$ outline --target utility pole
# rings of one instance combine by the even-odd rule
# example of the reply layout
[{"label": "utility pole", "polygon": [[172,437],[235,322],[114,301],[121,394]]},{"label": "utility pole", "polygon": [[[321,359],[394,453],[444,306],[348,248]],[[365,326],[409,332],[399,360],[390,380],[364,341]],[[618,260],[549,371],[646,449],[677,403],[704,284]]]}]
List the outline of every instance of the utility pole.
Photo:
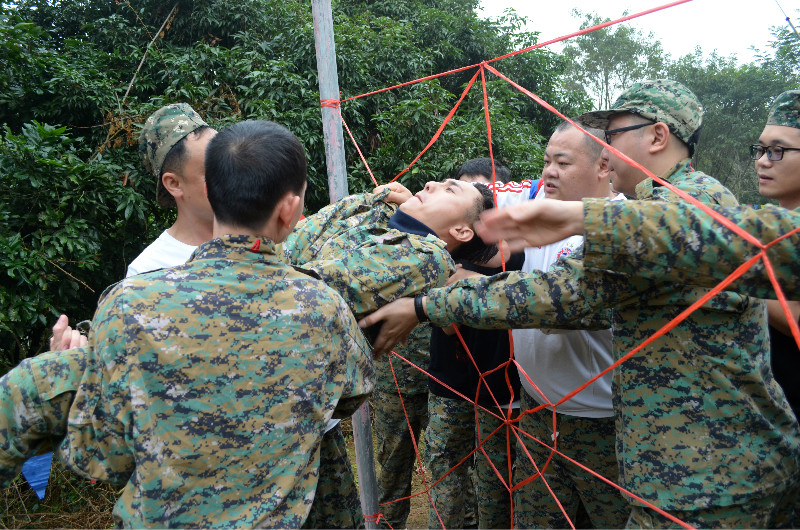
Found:
[{"label": "utility pole", "polygon": [[[312,9],[319,83],[324,141],[326,156],[330,199],[332,203],[348,195],[348,189],[342,127],[338,110],[339,90],[331,6],[330,0],[312,0]],[[378,513],[377,484],[374,461],[369,403],[365,402],[352,417],[359,490],[362,509],[366,519],[366,529],[374,529],[378,526],[370,517]],[[333,100],[337,102],[334,107],[330,104]]]}]

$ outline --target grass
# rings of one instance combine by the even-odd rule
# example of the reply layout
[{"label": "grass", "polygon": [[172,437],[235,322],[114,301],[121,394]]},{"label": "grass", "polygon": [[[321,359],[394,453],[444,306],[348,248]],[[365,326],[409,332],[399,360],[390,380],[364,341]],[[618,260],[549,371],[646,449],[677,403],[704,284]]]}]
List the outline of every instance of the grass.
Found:
[{"label": "grass", "polygon": [[57,528],[110,528],[114,527],[111,513],[118,494],[113,486],[101,483],[93,483],[67,470],[54,458],[49,482],[44,499],[40,500],[21,475],[7,488],[0,493],[4,509],[0,514],[0,528],[29,528],[34,529]]},{"label": "grass", "polygon": [[[0,528],[15,529],[23,528],[34,529],[67,528],[102,529],[113,528],[112,508],[120,492],[113,486],[99,482],[93,483],[73,473],[62,466],[55,457],[51,469],[51,475],[44,499],[39,500],[35,493],[22,476],[18,476],[9,487],[0,491],[0,504],[4,509],[0,511]],[[428,496],[422,495],[411,499],[411,511],[407,524],[407,528],[426,528],[428,521]],[[355,474],[355,458],[351,422],[349,418],[341,422],[348,446],[348,451]],[[412,491],[417,492],[423,490],[418,472],[413,474]]]}]

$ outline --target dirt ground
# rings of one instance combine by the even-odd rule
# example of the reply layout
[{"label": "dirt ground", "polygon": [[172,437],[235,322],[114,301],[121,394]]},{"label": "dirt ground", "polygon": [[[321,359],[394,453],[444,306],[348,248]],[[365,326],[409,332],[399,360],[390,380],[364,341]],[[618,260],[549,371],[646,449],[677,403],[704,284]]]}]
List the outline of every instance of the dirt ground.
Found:
[{"label": "dirt ground", "polygon": [[[410,512],[407,522],[407,529],[421,529],[428,528],[428,513],[429,503],[427,495],[423,494],[412,498]],[[357,478],[356,467],[356,460],[353,442],[351,419],[342,420],[342,426],[347,443],[348,455],[352,464],[354,474]],[[412,494],[418,493],[424,491],[420,473],[414,472],[412,480]],[[424,440],[421,440],[419,445],[421,454]],[[376,472],[380,471],[376,468]]]}]

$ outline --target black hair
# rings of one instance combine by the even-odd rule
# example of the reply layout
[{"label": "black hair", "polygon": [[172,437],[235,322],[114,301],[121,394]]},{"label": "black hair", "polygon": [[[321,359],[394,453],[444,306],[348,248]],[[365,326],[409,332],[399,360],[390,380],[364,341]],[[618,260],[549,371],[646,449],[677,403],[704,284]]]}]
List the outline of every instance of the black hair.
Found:
[{"label": "black hair", "polygon": [[[592,161],[596,161],[600,156],[604,148],[603,144],[598,143],[588,136],[588,135],[583,134],[584,146],[588,155],[590,156]],[[600,129],[591,127],[581,123],[581,127],[592,136],[599,139],[604,139],[604,131]],[[554,130],[554,134],[557,132],[564,132],[574,127],[571,123],[563,119],[556,127]],[[578,118],[573,118],[573,121],[578,122]]]},{"label": "black hair", "polygon": [[272,214],[277,202],[289,192],[300,194],[306,182],[307,164],[304,148],[296,136],[285,127],[274,122],[250,120],[238,123],[223,130],[210,141],[206,151],[206,181],[209,202],[216,218],[219,222],[238,227],[260,230]]},{"label": "black hair", "polygon": [[[463,243],[451,252],[452,259],[467,261],[478,264],[482,264],[487,262],[498,252],[498,248],[496,244],[487,244],[475,233],[473,237],[470,241]],[[472,226],[478,220],[482,212],[494,207],[494,199],[492,191],[486,185],[479,183],[474,183],[473,186],[480,192],[480,197],[476,201],[474,208],[470,210],[467,215],[467,220]]]},{"label": "black hair", "polygon": [[191,136],[195,138],[199,138],[208,130],[213,129],[209,126],[205,125],[199,127],[179,140],[168,152],[162,165],[157,186],[157,204],[163,208],[170,208],[176,205],[175,199],[163,185],[160,177],[169,172],[175,173],[179,175],[182,174],[183,167],[188,158],[188,152],[186,148],[187,138]]},{"label": "black hair", "polygon": [[[482,175],[492,182],[492,159],[487,157],[485,158],[477,158],[469,160],[462,165],[455,176],[454,180],[459,180],[462,175]],[[510,171],[495,160],[495,180],[504,183],[508,183],[511,179]]]}]

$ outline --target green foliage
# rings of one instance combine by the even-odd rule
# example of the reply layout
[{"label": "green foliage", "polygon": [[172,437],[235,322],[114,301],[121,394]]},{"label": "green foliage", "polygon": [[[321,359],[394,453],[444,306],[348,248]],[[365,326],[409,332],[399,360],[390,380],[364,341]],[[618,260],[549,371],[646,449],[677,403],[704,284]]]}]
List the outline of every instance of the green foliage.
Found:
[{"label": "green foliage", "polygon": [[800,37],[788,27],[772,27],[773,40],[770,44],[774,54],[763,54],[761,58],[764,67],[776,71],[778,75],[785,79],[788,85],[797,88],[800,84]]},{"label": "green foliage", "polygon": [[[149,114],[166,103],[186,101],[217,128],[244,119],[270,119],[287,125],[303,141],[309,160],[308,213],[329,203],[318,88],[312,12],[306,0],[177,0],[171,3],[152,0],[24,0],[0,7],[0,123],[5,125],[0,163],[0,189],[10,198],[2,207],[4,223],[0,239],[3,255],[0,362],[6,367],[42,349],[55,315],[64,311],[74,320],[90,317],[102,288],[124,276],[125,265],[172,220],[172,213],[156,208],[153,177],[141,172],[137,152],[138,129]],[[513,14],[493,22],[478,19],[475,0],[413,0],[408,2],[340,0],[333,5],[339,84],[343,98],[478,63],[535,43],[537,35],[518,32],[524,21]],[[473,70],[342,103],[342,114],[381,184],[398,174],[422,151],[461,93]],[[543,141],[558,120],[495,76],[486,75],[493,132],[493,153],[521,179],[538,176]],[[489,154],[481,88],[478,82],[439,140],[401,180],[411,188],[419,188],[426,180],[450,176],[465,159]],[[568,64],[561,56],[538,50],[493,63],[504,74],[571,115],[587,108],[584,96],[562,89],[560,78]],[[350,191],[370,190],[373,185],[350,140],[345,140]]]},{"label": "green foliage", "polygon": [[[564,48],[564,56],[570,60],[571,66],[569,74],[570,86],[576,88],[581,87],[596,98],[598,109],[610,108],[617,94],[638,80],[656,78],[660,77],[667,60],[660,43],[652,34],[645,35],[631,26],[623,24],[600,29],[572,39]],[[583,19],[581,30],[609,21],[600,17],[595,13],[584,13],[573,9],[573,15]]]},{"label": "green foliage", "polygon": [[0,343],[5,348],[0,367],[3,371],[43,348],[54,318],[64,310],[77,319],[89,318],[100,290],[121,277],[125,269],[124,257],[141,248],[136,234],[142,234],[148,208],[141,196],[128,186],[121,185],[122,166],[100,158],[88,163],[81,160],[77,140],[68,136],[64,127],[57,128],[33,122],[25,125],[19,135],[12,133],[7,126],[0,140],[0,193],[5,199],[0,205],[0,293]]}]

